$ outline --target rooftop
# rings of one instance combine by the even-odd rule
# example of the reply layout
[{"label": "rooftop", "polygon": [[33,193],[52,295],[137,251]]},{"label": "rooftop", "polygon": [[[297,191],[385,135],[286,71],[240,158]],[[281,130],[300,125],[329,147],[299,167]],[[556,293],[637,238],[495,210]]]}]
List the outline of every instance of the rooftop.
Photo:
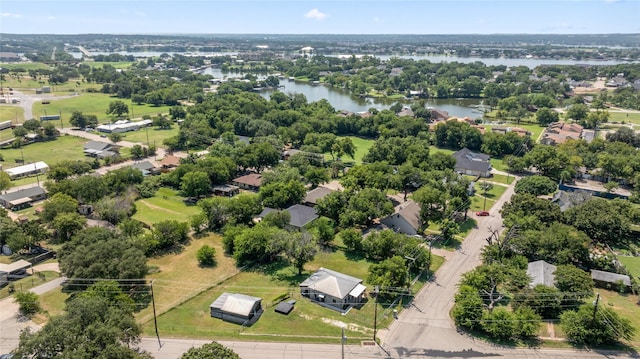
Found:
[{"label": "rooftop", "polygon": [[[337,298],[344,298],[353,292],[352,296],[357,296],[364,291],[361,287],[362,280],[345,274],[321,267],[318,271],[313,274],[300,284],[301,287],[307,287],[334,297]],[[352,290],[357,290],[361,292],[357,294]]]}]

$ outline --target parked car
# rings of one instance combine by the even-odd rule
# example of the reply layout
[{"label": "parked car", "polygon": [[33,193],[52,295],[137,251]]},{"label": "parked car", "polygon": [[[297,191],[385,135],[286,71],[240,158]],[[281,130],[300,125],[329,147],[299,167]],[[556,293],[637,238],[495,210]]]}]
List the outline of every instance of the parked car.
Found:
[{"label": "parked car", "polygon": [[476,212],[476,216],[489,216],[489,212],[487,211],[478,211],[480,212]]}]

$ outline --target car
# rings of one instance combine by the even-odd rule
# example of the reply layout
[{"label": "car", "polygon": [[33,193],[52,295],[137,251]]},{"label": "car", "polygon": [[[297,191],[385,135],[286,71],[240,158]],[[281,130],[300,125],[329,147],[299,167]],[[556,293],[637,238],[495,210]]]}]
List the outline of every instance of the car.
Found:
[{"label": "car", "polygon": [[489,212],[487,211],[478,211],[480,212],[476,212],[476,216],[489,216]]},{"label": "car", "polygon": [[9,359],[13,358],[14,355],[12,354],[2,354],[1,356],[0,354],[0,359]]}]

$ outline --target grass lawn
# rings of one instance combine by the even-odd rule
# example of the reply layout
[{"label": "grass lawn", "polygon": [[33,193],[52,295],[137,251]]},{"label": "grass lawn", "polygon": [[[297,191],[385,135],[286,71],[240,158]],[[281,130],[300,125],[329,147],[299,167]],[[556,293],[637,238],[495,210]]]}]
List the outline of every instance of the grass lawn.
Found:
[{"label": "grass lawn", "polygon": [[[354,308],[346,316],[313,303],[299,294],[298,284],[311,273],[321,267],[326,267],[365,279],[370,262],[362,258],[353,258],[338,247],[338,242],[335,247],[317,254],[314,260],[306,265],[304,273],[300,276],[294,268],[282,262],[242,272],[183,303],[175,306],[158,318],[158,325],[161,335],[176,337],[212,337],[232,339],[242,338],[248,340],[323,342],[336,342],[339,338],[343,325],[350,343],[358,343],[362,340],[370,339],[372,335],[374,303],[371,299],[360,308]],[[262,298],[264,313],[257,323],[247,328],[210,317],[209,305],[223,292],[241,293]],[[273,309],[278,297],[285,294],[298,301],[293,312],[287,316],[275,313]],[[389,324],[393,318],[389,306],[393,303],[382,299],[378,309],[378,321],[380,329]],[[175,273],[176,283],[171,285],[185,288],[187,284],[182,280],[185,271],[179,263],[175,262],[175,267],[181,269]],[[144,333],[150,335],[154,333],[153,324],[150,320],[144,326]],[[443,262],[442,258],[433,256],[433,268],[437,268]],[[415,287],[416,291],[424,282],[420,282]],[[208,283],[215,283],[215,280],[208,279]],[[192,281],[190,276],[187,283]],[[192,273],[192,269],[185,269]]]},{"label": "grass lawn", "polygon": [[609,122],[616,122],[623,123],[621,122],[628,123],[632,123],[638,125],[640,124],[640,113],[627,113],[623,112],[609,111],[610,119],[609,117]]},{"label": "grass lawn", "polygon": [[[639,257],[618,256],[619,261],[623,264],[628,271],[632,273],[634,277],[640,277],[640,257]],[[640,330],[640,326],[638,329]]]},{"label": "grass lawn", "polygon": [[[124,101],[131,108],[131,102],[126,99],[120,99],[107,94],[97,93],[81,93],[77,96],[60,99],[51,99],[49,104],[44,105],[40,102],[35,103],[33,107],[33,116],[37,118],[45,114],[45,109],[49,115],[61,113],[65,127],[70,127],[69,120],[73,111],[79,111],[86,115],[96,115],[100,123],[107,123],[111,121],[110,117],[105,114],[110,102],[118,100]],[[156,107],[147,105],[134,105],[134,115],[136,118],[145,115],[156,115],[162,113],[168,113],[170,106],[160,106]],[[55,125],[59,126],[59,121],[54,121]]]},{"label": "grass lawn", "polygon": [[[0,150],[4,158],[3,167],[9,168],[21,165],[14,160],[24,158],[25,163],[30,163],[43,161],[50,166],[62,160],[84,160],[83,146],[89,140],[73,136],[60,136],[53,141],[39,142],[23,146],[19,149],[10,148]],[[40,176],[41,181],[46,177]]]},{"label": "grass lawn", "polygon": [[452,155],[457,151],[449,149],[436,147],[437,146],[430,146],[429,150],[431,154],[436,153],[443,153]]},{"label": "grass lawn", "polygon": [[[362,163],[362,158],[367,154],[369,150],[374,144],[375,140],[370,139],[366,139],[354,136],[345,136],[351,139],[355,147],[354,159],[353,160],[357,163]],[[352,159],[346,155],[342,157],[343,162],[351,162]],[[326,153],[324,157],[327,162],[333,159],[330,154]]]},{"label": "grass lawn", "polygon": [[508,168],[507,164],[504,163],[502,158],[496,158],[492,157],[490,160],[491,166],[497,170],[506,172],[508,169]]},{"label": "grass lawn", "polygon": [[93,68],[99,67],[103,67],[105,65],[109,65],[117,69],[125,69],[130,67],[136,62],[102,62],[90,61],[86,61],[81,64],[86,65]]},{"label": "grass lawn", "polygon": [[[10,105],[0,105],[0,122],[11,121],[15,123],[23,122],[24,117],[24,109],[18,106]],[[8,130],[0,131],[0,140],[7,139],[4,137],[13,137],[12,131]],[[8,132],[11,136],[3,136],[3,132]]]},{"label": "grass lawn", "polygon": [[[632,325],[636,328],[636,332],[634,338],[630,343],[632,347],[640,348],[640,306],[638,306],[639,297],[637,295],[627,294],[621,294],[617,292],[600,289],[599,288],[595,290],[601,295],[601,305],[607,306],[617,312],[620,317],[630,319]],[[594,297],[585,301],[585,302],[590,303],[595,300],[595,295]]]},{"label": "grass lawn", "polygon": [[[459,228],[460,232],[456,235],[453,241],[446,242],[438,241],[434,242],[433,245],[436,248],[442,248],[450,250],[454,250],[459,247],[471,230],[477,227],[477,221],[471,217],[474,215],[472,213],[468,213],[468,218],[463,222],[459,223]],[[440,234],[440,223],[430,223],[426,231],[427,233],[432,234]]]},{"label": "grass lawn", "polygon": [[141,199],[135,202],[137,210],[133,218],[148,224],[153,224],[165,220],[171,219],[183,222],[188,221],[191,216],[200,213],[200,207],[194,206],[186,206],[183,201],[184,197],[179,196],[177,191],[167,188],[160,188],[154,197],[150,198]]},{"label": "grass lawn", "polygon": [[[59,277],[59,273],[52,271],[42,271],[43,278],[36,275],[32,275],[28,277],[12,282],[13,288],[17,291],[26,291],[32,288]],[[9,285],[8,285],[0,289],[0,299],[6,298],[11,295],[9,292]]]},{"label": "grass lawn", "polygon": [[[0,67],[5,68],[10,70],[17,69],[22,69],[28,71],[28,70],[45,69],[49,69],[52,67],[44,63],[34,62],[32,63],[2,63],[1,62]],[[6,76],[8,80],[10,76]]]},{"label": "grass lawn", "polygon": [[143,129],[136,131],[127,132],[123,134],[123,138],[125,141],[136,142],[141,143],[146,145],[147,141],[147,132],[148,134],[149,143],[152,145],[155,143],[157,147],[163,147],[163,140],[170,137],[174,136],[178,134],[179,130],[178,126],[174,125],[171,129],[167,130],[159,129],[152,127],[147,130]]},{"label": "grass lawn", "polygon": [[61,287],[59,287],[54,290],[45,293],[39,296],[39,301],[43,312],[39,314],[31,319],[38,324],[42,325],[50,318],[62,314],[67,300],[69,298],[69,294],[63,293]]},{"label": "grass lawn", "polygon": [[489,178],[488,181],[505,184],[510,184],[514,181],[515,177],[514,176],[510,176],[499,174],[492,174],[492,177]]},{"label": "grass lawn", "polygon": [[[35,213],[35,209],[41,205],[39,204],[34,204],[34,205],[23,209],[18,211],[14,211],[14,213],[18,214],[20,216],[25,216],[30,220],[38,220],[39,218]],[[39,203],[44,203],[42,202],[41,202]]]},{"label": "grass lawn", "polygon": [[[502,195],[506,191],[507,187],[499,185],[494,185],[492,189],[487,192],[486,203],[486,210],[489,211],[493,205]],[[471,198],[472,202],[471,207],[471,211],[475,212],[484,210],[484,199],[483,192],[480,187],[480,181],[475,186],[476,191],[475,195]]]}]

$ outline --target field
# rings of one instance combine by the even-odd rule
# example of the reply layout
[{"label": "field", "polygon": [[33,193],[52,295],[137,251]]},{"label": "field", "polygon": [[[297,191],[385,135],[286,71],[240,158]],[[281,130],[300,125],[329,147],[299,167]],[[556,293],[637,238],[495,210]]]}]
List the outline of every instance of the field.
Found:
[{"label": "field", "polygon": [[[375,141],[370,139],[366,139],[354,136],[345,136],[351,139],[356,149],[355,152],[353,161],[357,163],[362,163],[362,158],[367,154],[369,150],[372,146]],[[343,162],[350,162],[353,160],[346,155],[342,157]],[[327,153],[325,156],[325,160],[332,160],[331,155]]]},{"label": "field", "polygon": [[[640,348],[640,306],[637,304],[640,299],[637,295],[625,294],[621,294],[617,292],[605,290],[599,288],[595,291],[600,294],[602,305],[607,306],[617,312],[620,317],[630,320],[632,325],[636,328],[634,339],[629,343],[636,348]],[[586,300],[587,303],[591,303],[595,298],[594,296],[593,298]]]},{"label": "field", "polygon": [[[0,122],[9,121],[16,123],[23,122],[24,116],[24,109],[18,106],[12,105],[8,105],[2,104],[0,107]],[[4,138],[0,135],[0,141]]]},{"label": "field", "polygon": [[93,68],[98,67],[103,67],[104,65],[108,65],[113,67],[117,69],[123,69],[131,67],[135,62],[101,62],[89,61],[85,61],[81,64],[89,66]]},{"label": "field", "polygon": [[178,195],[177,191],[167,188],[160,188],[154,197],[150,198],[141,199],[135,202],[137,210],[133,218],[150,225],[161,221],[170,219],[184,222],[188,221],[191,216],[200,213],[200,208],[196,206],[188,206],[183,202],[184,198]]},{"label": "field", "polygon": [[[157,290],[158,294],[165,289],[175,292],[183,292],[190,291],[195,292],[193,298],[176,305],[158,317],[158,325],[161,335],[176,337],[212,337],[232,339],[319,342],[335,342],[343,325],[350,343],[358,343],[362,340],[371,339],[375,304],[370,300],[360,308],[354,308],[346,316],[313,303],[299,294],[298,284],[319,267],[325,267],[361,278],[366,278],[369,262],[364,259],[349,259],[343,250],[336,248],[319,253],[313,262],[307,264],[303,275],[298,275],[296,270],[287,264],[280,262],[256,269],[237,273],[237,269],[228,267],[228,259],[222,255],[219,237],[207,237],[212,240],[217,249],[218,265],[226,268],[210,268],[211,274],[200,280],[193,280],[192,273],[198,278],[200,269],[192,268],[195,261],[193,254],[172,256],[157,260],[166,262],[158,265],[162,271],[159,275],[170,275],[163,267],[181,268],[173,274],[175,281],[167,289],[164,285]],[[264,313],[257,323],[250,327],[244,327],[210,317],[209,306],[222,292],[241,293],[262,298]],[[294,311],[287,316],[276,313],[272,310],[277,298],[282,295],[289,295],[291,299],[297,300]],[[389,324],[391,319],[389,306],[393,303],[385,300],[378,304],[378,323],[381,328]],[[153,323],[149,317],[144,326],[144,334],[154,335]],[[221,283],[217,283],[221,271],[225,272],[229,279]],[[434,256],[434,269],[443,263],[442,258]],[[181,279],[186,271],[190,274],[188,280]],[[200,240],[194,240],[190,246],[198,244]],[[186,248],[184,254],[193,250]],[[162,278],[155,281],[163,284]],[[418,283],[415,290],[423,284]],[[199,293],[201,287],[206,289]],[[212,287],[206,290],[207,285]]]},{"label": "field", "polygon": [[155,143],[157,147],[163,147],[163,140],[167,138],[172,137],[178,134],[179,130],[178,126],[174,125],[171,129],[167,130],[158,129],[153,127],[148,128],[148,130],[142,129],[137,131],[127,132],[123,134],[124,138],[122,138],[126,141],[141,143],[146,145],[147,141],[147,132],[148,134],[149,143],[152,145]]},{"label": "field", "polygon": [[[65,127],[70,127],[69,120],[73,111],[79,111],[86,115],[95,115],[100,123],[108,123],[112,119],[105,114],[110,102],[118,100],[123,100],[131,109],[131,104],[129,100],[113,97],[106,94],[96,93],[82,93],[76,96],[58,99],[51,99],[49,104],[44,105],[40,102],[35,103],[33,107],[33,117],[37,117],[45,115],[45,110],[48,115],[60,113]],[[134,105],[133,109],[135,118],[145,115],[156,115],[162,113],[168,113],[170,107],[166,106],[155,107],[148,105]],[[54,121],[57,127],[60,121]]]},{"label": "field", "polygon": [[20,149],[9,148],[0,150],[4,158],[3,167],[10,168],[19,165],[15,160],[24,158],[25,163],[31,163],[39,161],[45,161],[49,166],[63,160],[84,160],[83,145],[89,140],[73,136],[61,136],[54,140],[43,142],[38,142],[24,146]]},{"label": "field", "polygon": [[640,112],[635,112],[629,113],[613,111],[609,111],[610,116],[609,121],[610,122],[628,123],[632,123],[636,125],[640,125]]},{"label": "field", "polygon": [[[617,258],[633,276],[638,277],[640,278],[640,257],[639,257],[618,256]],[[640,331],[640,326],[639,329]]]}]

